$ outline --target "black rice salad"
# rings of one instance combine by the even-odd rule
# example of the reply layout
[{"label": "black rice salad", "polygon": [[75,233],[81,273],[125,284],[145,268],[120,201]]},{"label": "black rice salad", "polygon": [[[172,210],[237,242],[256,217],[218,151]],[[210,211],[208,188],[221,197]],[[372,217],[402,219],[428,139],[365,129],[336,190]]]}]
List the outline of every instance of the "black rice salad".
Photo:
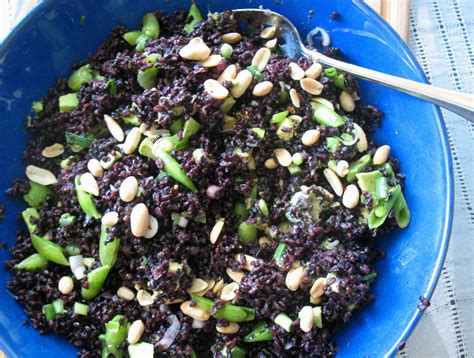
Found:
[{"label": "black rice salad", "polygon": [[230,12],[209,15],[205,21],[194,4],[189,12],[179,11],[169,18],[157,12],[144,15],[142,30],[130,31],[118,26],[95,54],[76,66],[69,80],[59,80],[43,99],[33,104],[34,117],[27,124],[33,135],[24,154],[27,179],[17,179],[9,191],[12,196],[22,196],[29,206],[21,215],[26,227],[18,233],[12,259],[5,264],[14,273],[8,288],[26,311],[34,327],[42,333],[54,332],[81,348],[80,357],[332,357],[338,350],[331,338],[353,314],[374,298],[368,292],[377,274],[372,267],[383,254],[375,249],[376,237],[409,224],[409,211],[402,193],[397,161],[389,156],[390,146],[377,146],[370,137],[383,114],[373,106],[359,104],[358,84],[351,76],[303,58],[288,58],[279,51],[278,30],[271,26],[241,30]]}]

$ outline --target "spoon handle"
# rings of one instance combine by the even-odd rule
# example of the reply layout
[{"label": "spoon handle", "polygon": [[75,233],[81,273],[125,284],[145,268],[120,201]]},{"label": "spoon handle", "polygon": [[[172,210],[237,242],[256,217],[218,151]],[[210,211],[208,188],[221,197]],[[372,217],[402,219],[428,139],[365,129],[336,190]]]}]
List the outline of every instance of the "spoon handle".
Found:
[{"label": "spoon handle", "polygon": [[398,90],[439,105],[465,118],[471,122],[474,122],[474,94],[457,92],[410,80],[386,74],[347,63],[337,60],[331,58],[318,53],[312,52],[311,57],[314,61],[319,62],[325,65],[333,67],[352,74],[364,79]]}]

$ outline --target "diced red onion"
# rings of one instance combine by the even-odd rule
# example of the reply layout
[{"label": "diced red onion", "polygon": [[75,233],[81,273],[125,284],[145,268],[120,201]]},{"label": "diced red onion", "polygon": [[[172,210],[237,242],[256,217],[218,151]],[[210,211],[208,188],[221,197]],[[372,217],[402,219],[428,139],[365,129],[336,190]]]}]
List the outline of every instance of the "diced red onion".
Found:
[{"label": "diced red onion", "polygon": [[326,47],[330,45],[331,41],[330,37],[327,31],[319,27],[316,27],[308,33],[306,39],[309,45],[314,46],[313,37],[319,33],[321,34],[321,38],[322,38],[321,42],[322,46]]},{"label": "diced red onion", "polygon": [[172,344],[176,338],[178,334],[181,327],[181,325],[179,321],[175,315],[170,315],[167,317],[167,321],[171,324],[167,329],[164,334],[163,337],[158,343],[163,350],[165,350],[169,348]]}]

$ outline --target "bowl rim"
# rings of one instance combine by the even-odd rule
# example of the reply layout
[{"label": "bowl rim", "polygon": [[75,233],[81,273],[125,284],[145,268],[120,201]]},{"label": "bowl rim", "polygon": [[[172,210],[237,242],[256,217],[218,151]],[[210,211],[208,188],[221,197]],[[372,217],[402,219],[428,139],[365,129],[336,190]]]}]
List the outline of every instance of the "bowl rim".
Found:
[{"label": "bowl rim", "polygon": [[[445,179],[446,192],[445,219],[443,225],[443,229],[440,248],[428,285],[423,295],[427,300],[431,300],[435,289],[439,280],[446,257],[452,230],[452,226],[454,210],[454,191],[452,157],[447,134],[446,123],[439,106],[432,104],[434,110],[433,112],[440,137],[442,152],[444,161],[447,167],[447,175]],[[416,75],[421,82],[430,84],[418,61],[410,50],[408,46],[393,28],[376,12],[366,3],[362,0],[348,0],[351,5],[356,7],[367,17],[371,19],[377,27],[385,32],[396,45],[402,49],[401,55],[408,58],[413,64]],[[45,7],[55,0],[40,0],[36,6],[23,17],[10,31],[3,41],[0,41],[0,58],[2,58],[8,46],[18,32],[34,18],[38,16]],[[404,331],[396,340],[385,356],[391,357],[401,350],[415,328],[424,313],[417,307]],[[8,347],[0,347],[0,348],[8,350]]]}]

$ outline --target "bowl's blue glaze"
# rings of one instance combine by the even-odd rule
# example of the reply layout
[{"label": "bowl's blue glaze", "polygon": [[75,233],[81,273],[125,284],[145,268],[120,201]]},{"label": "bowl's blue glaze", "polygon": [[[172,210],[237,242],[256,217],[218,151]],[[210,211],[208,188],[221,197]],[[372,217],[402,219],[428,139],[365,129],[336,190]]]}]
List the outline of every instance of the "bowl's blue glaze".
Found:
[{"label": "bowl's blue glaze", "polygon": [[[406,230],[400,230],[388,237],[380,238],[380,246],[387,251],[387,257],[376,265],[379,277],[372,290],[377,299],[363,311],[358,313],[338,338],[341,356],[352,357],[392,355],[413,329],[421,314],[417,308],[420,296],[431,297],[446,253],[451,224],[453,192],[451,166],[446,134],[440,112],[435,106],[389,89],[361,81],[363,101],[375,104],[386,113],[382,127],[376,132],[379,143],[388,143],[393,149],[393,154],[400,159],[402,172],[407,176],[405,194],[412,212],[412,222]],[[67,76],[70,72],[70,65],[94,52],[115,25],[123,24],[136,29],[144,12],[157,9],[167,12],[189,6],[188,1],[150,0],[86,0],[80,1],[59,0],[42,2],[14,31],[0,50],[0,170],[4,173],[0,182],[0,201],[6,204],[6,219],[1,223],[2,239],[11,247],[15,241],[15,231],[19,224],[16,218],[23,205],[13,201],[3,194],[13,178],[24,176],[24,166],[20,160],[27,136],[23,128],[24,118],[28,113],[32,102],[43,95],[58,76]],[[303,34],[317,25],[329,30],[334,45],[343,49],[348,61],[374,69],[416,80],[425,81],[421,70],[406,47],[389,26],[358,0],[307,0],[295,2],[287,0],[276,6],[274,0],[222,1],[197,1],[204,13],[208,7],[215,12],[230,7],[256,7],[262,5],[284,14],[297,25]],[[74,356],[77,350],[63,340],[49,335],[42,338],[33,328],[24,326],[25,315],[5,288],[10,275],[1,264],[0,270],[0,347],[9,357]],[[0,263],[10,257],[8,250],[0,250]],[[341,15],[336,22],[329,17],[334,9]],[[87,18],[85,25],[81,26],[78,19],[83,15]],[[307,16],[310,9],[316,11],[312,17]]]}]

